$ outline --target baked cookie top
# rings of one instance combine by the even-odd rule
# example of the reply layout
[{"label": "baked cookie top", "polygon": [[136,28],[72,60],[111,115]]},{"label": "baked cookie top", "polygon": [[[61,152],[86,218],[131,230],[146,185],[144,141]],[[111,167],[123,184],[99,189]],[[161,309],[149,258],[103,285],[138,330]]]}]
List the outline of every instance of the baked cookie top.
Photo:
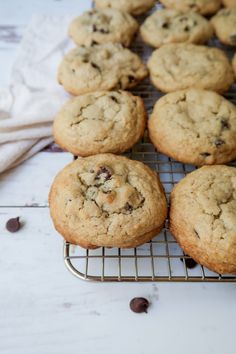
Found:
[{"label": "baked cookie top", "polygon": [[209,40],[213,34],[213,29],[211,25],[205,18],[198,14],[194,12],[190,12],[184,13],[174,9],[163,9],[155,12],[147,18],[143,24],[140,29],[143,40],[147,43],[154,47],[159,47],[167,43],[179,43],[183,42],[188,43],[203,43]]},{"label": "baked cookie top", "polygon": [[236,0],[222,0],[222,1],[224,5],[224,6],[229,7],[235,7],[236,5]]},{"label": "baked cookie top", "polygon": [[222,9],[211,19],[211,22],[213,26],[217,36],[220,40],[222,42],[228,45],[236,45],[236,5],[235,7]]},{"label": "baked cookie top", "polygon": [[58,80],[64,87],[67,91],[74,95],[78,95],[89,92],[100,90],[125,89],[134,87],[138,82],[145,78],[148,74],[146,67],[137,54],[134,53],[128,49],[124,48],[119,44],[106,43],[108,44],[95,45],[91,47],[85,47],[81,46],[73,49],[65,56],[59,67],[58,74]]},{"label": "baked cookie top", "polygon": [[218,273],[229,273],[236,274],[236,168],[221,165],[219,166],[205,166],[189,174],[182,180],[177,185],[172,192],[171,197],[170,222],[170,227],[171,231],[186,253],[192,257],[201,264]]},{"label": "baked cookie top", "polygon": [[227,162],[236,159],[236,106],[221,96],[214,92],[195,89],[191,89],[167,94],[157,101],[149,122],[149,133],[152,141],[159,151],[179,161],[196,165],[228,163]]},{"label": "baked cookie top", "polygon": [[136,20],[130,15],[128,13],[122,12],[116,9],[108,8],[102,9],[95,9],[86,12],[72,21],[69,27],[69,34],[77,45],[81,45],[90,46],[93,44],[99,44],[109,42],[116,43],[120,43],[127,47],[131,44],[132,39],[139,26]]},{"label": "baked cookie top", "polygon": [[155,3],[155,0],[95,0],[95,4],[97,8],[108,8],[106,7],[115,8],[124,11],[125,11],[134,15],[139,15],[145,12],[151,8]]},{"label": "baked cookie top", "polygon": [[223,51],[217,48],[211,48],[204,46],[189,44],[182,44],[167,44],[154,51],[148,62],[148,66],[153,84],[163,92],[170,92],[193,87],[203,89],[207,89],[219,92],[224,92],[233,84],[234,80],[232,67],[228,59]]},{"label": "baked cookie top", "polygon": [[185,12],[190,11],[194,11],[199,13],[203,15],[209,15],[213,14],[218,11],[221,5],[221,0],[160,0],[161,3],[168,8],[176,9]]},{"label": "baked cookie top", "polygon": [[86,248],[90,248],[103,246],[110,247],[132,247],[147,241],[146,237],[150,233],[161,228],[167,216],[167,205],[162,186],[156,174],[141,162],[130,160],[124,157],[108,154],[102,154],[84,158],[80,158],[67,166],[58,174],[53,183],[49,197],[51,214],[55,227],[64,237],[68,241]]},{"label": "baked cookie top", "polygon": [[129,149],[140,139],[144,132],[147,116],[142,99],[125,91],[100,92],[86,94],[76,97],[67,102],[62,108],[55,119],[53,129],[55,141],[62,147],[75,155],[87,156],[95,154],[108,152],[121,153]]}]

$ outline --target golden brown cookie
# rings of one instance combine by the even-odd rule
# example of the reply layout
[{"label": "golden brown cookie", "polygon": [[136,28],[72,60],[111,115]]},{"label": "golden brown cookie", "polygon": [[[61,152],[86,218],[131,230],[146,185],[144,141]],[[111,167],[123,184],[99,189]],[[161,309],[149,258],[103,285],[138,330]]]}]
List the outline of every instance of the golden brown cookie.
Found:
[{"label": "golden brown cookie", "polygon": [[120,156],[109,154],[101,154],[76,160],[67,166],[58,174],[53,183],[49,198],[51,216],[58,232],[70,243],[77,244],[85,248],[110,247],[117,247],[126,248],[135,247],[148,241],[161,231],[167,215],[167,205],[163,188],[156,173],[140,162],[131,160]]},{"label": "golden brown cookie", "polygon": [[211,270],[221,274],[236,274],[236,168],[222,165],[217,166],[205,166],[189,174],[176,185],[171,194],[170,223],[170,230],[186,254],[193,258],[197,262],[205,266]]},{"label": "golden brown cookie", "polygon": [[215,92],[196,89],[189,89],[167,94],[157,101],[148,124],[150,137],[153,143],[159,151],[169,156],[178,161],[195,165],[216,164],[226,163],[236,159],[236,106]]},{"label": "golden brown cookie", "polygon": [[146,120],[147,116],[142,99],[125,91],[113,91],[109,92],[99,91],[78,96],[67,102],[62,108],[55,119],[53,129],[55,141],[63,148],[77,156],[87,156],[102,153],[110,152],[119,154],[131,148],[143,135],[146,124]]},{"label": "golden brown cookie", "polygon": [[68,92],[74,95],[78,95],[99,90],[128,89],[135,86],[149,74],[146,67],[137,54],[134,53],[128,49],[122,47],[120,44],[106,43],[107,44],[96,45],[89,47],[85,47],[81,46],[73,49],[66,55],[59,67],[58,74],[58,80]]},{"label": "golden brown cookie", "polygon": [[72,21],[69,27],[69,34],[74,41],[77,45],[81,45],[90,46],[94,44],[100,44],[109,42],[116,43],[120,43],[127,47],[130,45],[134,35],[137,31],[139,26],[136,20],[132,16],[127,13],[120,11],[116,9],[108,8],[102,9],[95,9],[86,12]]},{"label": "golden brown cookie", "polygon": [[142,25],[140,29],[141,35],[144,41],[148,44],[152,46],[157,48],[165,44],[170,43],[192,43],[199,44],[203,43],[207,41],[212,37],[213,33],[213,29],[211,23],[202,16],[194,12],[190,12],[184,13],[178,10],[172,9],[163,9],[155,12],[146,19]]},{"label": "golden brown cookie", "polygon": [[193,87],[201,89],[209,89],[220,93],[228,90],[234,81],[234,77],[232,67],[227,57],[223,51],[217,48],[211,48],[204,46],[179,43],[181,44],[167,44],[154,51],[148,62],[148,66],[153,84],[163,92],[170,92]]},{"label": "golden brown cookie", "polygon": [[211,20],[211,22],[214,28],[215,32],[217,36],[220,40],[223,43],[227,45],[232,45],[232,46],[236,45],[236,7],[232,7],[234,8],[225,8],[219,11]]},{"label": "golden brown cookie", "polygon": [[95,4],[97,8],[113,8],[128,12],[136,16],[141,14],[145,12],[151,8],[155,4],[155,0],[95,0]]},{"label": "golden brown cookie", "polygon": [[217,12],[221,5],[221,0],[160,0],[161,3],[168,8],[176,9],[185,12],[190,11],[194,11],[199,13],[203,15],[211,15]]}]

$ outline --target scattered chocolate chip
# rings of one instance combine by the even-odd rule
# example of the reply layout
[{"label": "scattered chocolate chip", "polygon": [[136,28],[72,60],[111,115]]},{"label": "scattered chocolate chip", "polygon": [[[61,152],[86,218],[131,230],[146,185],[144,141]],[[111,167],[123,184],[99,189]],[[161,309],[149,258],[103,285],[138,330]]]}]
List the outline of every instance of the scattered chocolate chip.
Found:
[{"label": "scattered chocolate chip", "polygon": [[98,171],[95,177],[95,181],[96,180],[100,179],[101,175],[103,175],[104,173],[105,177],[105,181],[109,180],[110,179],[112,175],[111,171],[107,168],[103,166],[98,170]]},{"label": "scattered chocolate chip", "polygon": [[207,152],[204,152],[200,154],[202,157],[207,157],[211,155],[211,154]]},{"label": "scattered chocolate chip", "polygon": [[188,32],[189,30],[189,26],[185,26],[184,29],[185,32]]},{"label": "scattered chocolate chip", "polygon": [[97,42],[93,40],[91,43],[91,47],[92,46],[98,45],[98,42]]},{"label": "scattered chocolate chip", "polygon": [[180,20],[180,22],[187,21],[189,19],[186,17],[181,17]]},{"label": "scattered chocolate chip", "polygon": [[168,29],[169,28],[169,24],[166,22],[165,22],[162,24],[162,28]]},{"label": "scattered chocolate chip", "polygon": [[124,209],[127,211],[128,211],[132,212],[133,210],[133,206],[131,205],[127,202],[125,205]]},{"label": "scattered chocolate chip", "polygon": [[100,67],[94,63],[92,62],[91,61],[91,66],[96,69],[100,71]]},{"label": "scattered chocolate chip", "polygon": [[110,97],[114,102],[119,103],[119,102],[115,96],[110,96]]},{"label": "scattered chocolate chip", "polygon": [[185,264],[187,268],[192,269],[198,265],[195,261],[194,259],[190,258],[185,258],[181,257],[180,259],[183,263],[185,259]]},{"label": "scattered chocolate chip", "polygon": [[129,82],[131,83],[135,82],[135,77],[131,75],[129,75],[128,78]]},{"label": "scattered chocolate chip", "polygon": [[236,34],[234,34],[230,36],[230,41],[234,44],[236,44]]},{"label": "scattered chocolate chip", "polygon": [[225,144],[225,141],[221,139],[216,139],[214,142],[215,146],[218,147]]},{"label": "scattered chocolate chip", "polygon": [[147,299],[140,297],[135,297],[137,298],[133,298],[130,302],[130,308],[133,312],[138,313],[143,313],[143,312],[147,313],[147,310],[149,306],[149,301]]},{"label": "scattered chocolate chip", "polygon": [[21,224],[19,220],[21,218],[17,217],[16,218],[12,218],[8,220],[6,224],[6,228],[9,232],[13,233],[18,231],[21,227]]},{"label": "scattered chocolate chip", "polygon": [[230,125],[228,121],[226,119],[222,119],[221,122],[221,127],[223,130],[227,130],[230,129]]}]

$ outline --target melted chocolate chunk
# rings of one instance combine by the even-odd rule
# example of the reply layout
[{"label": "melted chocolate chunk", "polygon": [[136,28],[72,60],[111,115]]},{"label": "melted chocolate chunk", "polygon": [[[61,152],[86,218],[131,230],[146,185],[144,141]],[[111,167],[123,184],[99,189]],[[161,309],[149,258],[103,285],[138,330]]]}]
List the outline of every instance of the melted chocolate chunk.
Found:
[{"label": "melted chocolate chunk", "polygon": [[119,103],[119,102],[115,96],[110,96],[110,97],[114,102]]},{"label": "melted chocolate chunk", "polygon": [[189,26],[185,26],[184,29],[185,32],[188,32],[189,30]]},{"label": "melted chocolate chunk", "polygon": [[13,233],[18,231],[21,227],[21,224],[19,220],[21,218],[17,217],[16,218],[12,218],[8,220],[6,224],[6,228],[9,232]]},{"label": "melted chocolate chunk", "polygon": [[129,75],[128,78],[129,82],[131,83],[135,82],[135,77],[131,75]]},{"label": "melted chocolate chunk", "polygon": [[100,67],[94,63],[92,62],[91,61],[91,66],[99,71],[100,71]]},{"label": "melted chocolate chunk", "polygon": [[143,313],[143,312],[147,313],[147,310],[149,306],[150,305],[148,300],[144,298],[140,297],[135,297],[137,298],[133,298],[130,302],[130,308],[133,312],[138,313]]},{"label": "melted chocolate chunk", "polygon": [[101,178],[101,175],[105,175],[104,176],[105,181],[109,180],[111,178],[112,174],[110,170],[106,167],[102,166],[98,171],[95,177],[95,180],[97,180]]},{"label": "melted chocolate chunk", "polygon": [[96,32],[97,30],[97,28],[95,24],[93,24],[92,29],[93,32]]},{"label": "melted chocolate chunk", "polygon": [[225,144],[225,141],[221,139],[216,139],[214,142],[215,146],[218,147]]},{"label": "melted chocolate chunk", "polygon": [[223,130],[227,130],[230,129],[230,125],[228,121],[226,119],[222,119],[221,122],[221,127]]},{"label": "melted chocolate chunk", "polygon": [[99,28],[99,32],[103,34],[109,34],[110,33],[109,30],[101,28],[100,30]]},{"label": "melted chocolate chunk", "polygon": [[162,24],[162,28],[168,29],[169,28],[169,24],[166,22],[165,22]]},{"label": "melted chocolate chunk", "polygon": [[93,40],[91,43],[91,46],[94,46],[98,44],[99,43]]},{"label": "melted chocolate chunk", "polygon": [[202,157],[207,157],[211,155],[211,154],[207,152],[204,152],[200,154]]},{"label": "melted chocolate chunk", "polygon": [[183,263],[185,259],[185,264],[187,268],[192,269],[198,265],[195,261],[194,259],[190,258],[185,258],[181,257],[180,259]]},{"label": "melted chocolate chunk", "polygon": [[132,212],[133,210],[133,206],[131,205],[127,202],[125,205],[124,209],[127,211]]}]

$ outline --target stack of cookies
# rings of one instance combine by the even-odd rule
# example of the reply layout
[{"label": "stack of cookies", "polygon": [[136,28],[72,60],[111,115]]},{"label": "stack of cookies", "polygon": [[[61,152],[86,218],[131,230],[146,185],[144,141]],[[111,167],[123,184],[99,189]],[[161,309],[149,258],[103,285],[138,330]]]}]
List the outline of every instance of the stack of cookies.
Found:
[{"label": "stack of cookies", "polygon": [[[236,44],[236,4],[234,0],[223,2],[227,8],[220,9],[221,0],[160,0],[164,6],[146,18],[139,29],[138,21],[133,17],[141,14],[153,7],[155,0],[95,0],[95,8],[72,21],[69,28],[69,35],[77,46],[64,57],[58,71],[58,81],[72,97],[61,109],[55,119],[53,128],[55,140],[62,148],[79,157],[59,173],[52,186],[49,199],[52,219],[56,228],[67,241],[85,248],[110,247],[130,248],[148,242],[161,231],[167,217],[167,204],[163,187],[157,174],[141,162],[131,160],[119,155],[133,147],[143,136],[147,121],[147,114],[142,98],[127,92],[150,74],[151,81],[156,88],[166,94],[154,106],[148,125],[150,139],[158,151],[178,161],[203,167],[185,177],[174,189],[171,196],[170,217],[170,229],[184,251],[198,262],[220,273],[236,273],[236,168],[221,165],[236,159],[236,106],[222,96],[234,83],[236,70],[236,55],[232,64],[221,49],[203,46],[215,33],[222,43],[232,46]],[[138,55],[128,49],[138,30],[144,42],[155,48],[146,66]]]}]

